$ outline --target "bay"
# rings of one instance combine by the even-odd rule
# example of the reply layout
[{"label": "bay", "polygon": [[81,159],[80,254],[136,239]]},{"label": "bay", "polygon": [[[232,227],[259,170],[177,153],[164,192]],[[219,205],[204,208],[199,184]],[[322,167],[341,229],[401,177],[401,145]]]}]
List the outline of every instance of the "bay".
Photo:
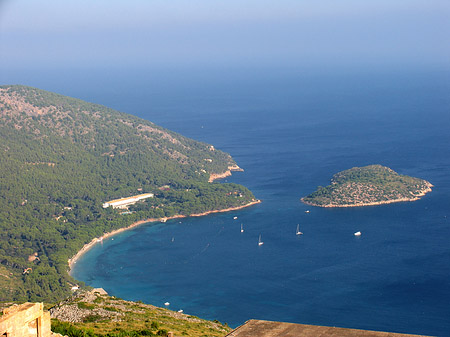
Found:
[{"label": "bay", "polygon": [[[373,72],[293,72],[267,71],[196,73],[187,71],[174,74],[148,72],[144,74],[117,72],[108,87],[100,86],[95,80],[87,86],[66,86],[66,93],[134,114],[230,153],[245,172],[238,172],[225,180],[246,185],[263,203],[235,212],[144,225],[111,238],[96,246],[79,260],[73,270],[73,276],[91,286],[102,287],[112,295],[162,306],[170,301],[169,308],[209,319],[218,319],[234,327],[251,318],[376,330],[446,336],[450,336],[450,213],[450,187],[449,178],[450,156],[450,105],[448,73],[431,70],[395,72],[389,70]],[[419,201],[361,208],[323,209],[301,204],[300,198],[310,193],[319,185],[327,185],[332,175],[341,170],[370,164],[382,164],[400,173],[426,179],[435,185],[432,192]],[[297,223],[304,235],[295,236]],[[257,245],[259,234],[264,242],[262,246]],[[352,234],[357,231],[363,232],[360,238]]]}]

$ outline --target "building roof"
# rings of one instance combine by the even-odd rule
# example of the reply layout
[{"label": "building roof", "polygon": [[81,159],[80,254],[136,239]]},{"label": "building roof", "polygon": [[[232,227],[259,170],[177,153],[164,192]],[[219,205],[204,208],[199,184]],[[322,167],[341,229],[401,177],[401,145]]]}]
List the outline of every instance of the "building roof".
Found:
[{"label": "building roof", "polygon": [[145,194],[141,194],[129,197],[117,199],[112,200],[104,203],[102,207],[106,208],[110,206],[116,207],[119,206],[124,206],[133,204],[140,200],[153,197],[155,195],[152,193],[143,193]]},{"label": "building roof", "polygon": [[151,197],[153,197],[153,193],[144,193],[146,194],[141,194],[129,197],[128,197],[117,199],[116,199],[106,202],[111,204],[116,203],[126,202],[139,200]]},{"label": "building roof", "polygon": [[278,322],[259,320],[250,320],[234,330],[225,337],[276,337],[280,336],[287,337],[419,337],[418,335],[384,332],[343,328],[320,326]]}]

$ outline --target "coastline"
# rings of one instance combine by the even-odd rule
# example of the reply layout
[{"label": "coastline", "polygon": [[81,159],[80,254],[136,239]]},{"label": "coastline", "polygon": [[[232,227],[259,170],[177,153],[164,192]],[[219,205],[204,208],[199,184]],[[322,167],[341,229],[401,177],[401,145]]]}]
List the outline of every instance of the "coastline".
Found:
[{"label": "coastline", "polygon": [[402,202],[407,202],[416,201],[433,190],[430,188],[435,186],[428,182],[427,187],[427,188],[422,190],[416,195],[412,198],[402,198],[383,201],[364,203],[357,204],[353,204],[333,205],[335,204],[320,205],[304,201],[304,197],[300,199],[303,203],[308,205],[313,206],[325,208],[338,208],[357,207],[372,206],[388,204]]},{"label": "coastline", "polygon": [[81,256],[91,249],[91,248],[104,239],[108,238],[125,231],[136,227],[145,223],[156,222],[164,222],[168,220],[181,218],[205,216],[210,214],[227,212],[232,211],[238,210],[255,205],[256,204],[261,203],[261,200],[257,199],[241,206],[232,207],[224,209],[207,211],[202,213],[198,213],[187,215],[175,215],[170,217],[156,218],[151,218],[143,220],[138,221],[126,227],[120,228],[116,230],[106,233],[99,238],[93,238],[90,242],[86,244],[73,256],[68,260],[69,269],[67,270],[70,276],[73,266]]},{"label": "coastline", "polygon": [[215,173],[210,174],[210,176],[208,180],[208,182],[213,182],[214,180],[221,179],[225,178],[232,175],[231,171],[238,171],[243,172],[244,170],[237,165],[232,165],[234,166],[228,166],[227,172],[226,170],[225,172],[218,174],[213,174]]}]

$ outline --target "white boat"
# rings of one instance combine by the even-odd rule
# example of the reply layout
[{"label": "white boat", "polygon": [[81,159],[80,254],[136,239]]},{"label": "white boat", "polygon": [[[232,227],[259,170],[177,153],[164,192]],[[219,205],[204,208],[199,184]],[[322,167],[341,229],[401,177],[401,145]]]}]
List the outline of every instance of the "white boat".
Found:
[{"label": "white boat", "polygon": [[358,231],[354,233],[354,236],[361,236],[361,232],[359,231]]},{"label": "white boat", "polygon": [[244,232],[243,225],[244,224],[241,224],[241,228],[240,232],[243,233]]},{"label": "white boat", "polygon": [[172,237],[171,242],[174,242],[174,237]]},{"label": "white boat", "polygon": [[310,213],[310,211],[308,210],[306,210],[305,213]]},{"label": "white boat", "polygon": [[169,306],[171,304],[169,302],[165,302],[164,304],[165,306]]},{"label": "white boat", "polygon": [[234,221],[235,220],[239,218],[236,216],[233,217]]},{"label": "white boat", "polygon": [[261,241],[261,235],[259,235],[258,245],[260,246],[264,244],[265,243]]},{"label": "white boat", "polygon": [[296,235],[302,235],[303,234],[299,229],[299,225],[298,223],[296,231]]},{"label": "white boat", "polygon": [[177,311],[179,312],[177,313],[183,313],[183,310],[181,309]]}]

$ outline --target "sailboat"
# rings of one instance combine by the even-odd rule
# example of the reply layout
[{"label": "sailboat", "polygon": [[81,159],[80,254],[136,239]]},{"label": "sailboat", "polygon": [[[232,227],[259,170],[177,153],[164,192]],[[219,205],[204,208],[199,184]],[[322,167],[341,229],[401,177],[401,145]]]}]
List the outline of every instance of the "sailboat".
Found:
[{"label": "sailboat", "polygon": [[265,243],[261,241],[261,235],[259,235],[258,245],[260,246],[264,244]]},{"label": "sailboat", "polygon": [[241,228],[240,232],[243,233],[244,232],[243,225],[241,222]]},{"label": "sailboat", "polygon": [[296,235],[302,235],[303,234],[299,229],[299,225],[298,223],[296,231]]}]

